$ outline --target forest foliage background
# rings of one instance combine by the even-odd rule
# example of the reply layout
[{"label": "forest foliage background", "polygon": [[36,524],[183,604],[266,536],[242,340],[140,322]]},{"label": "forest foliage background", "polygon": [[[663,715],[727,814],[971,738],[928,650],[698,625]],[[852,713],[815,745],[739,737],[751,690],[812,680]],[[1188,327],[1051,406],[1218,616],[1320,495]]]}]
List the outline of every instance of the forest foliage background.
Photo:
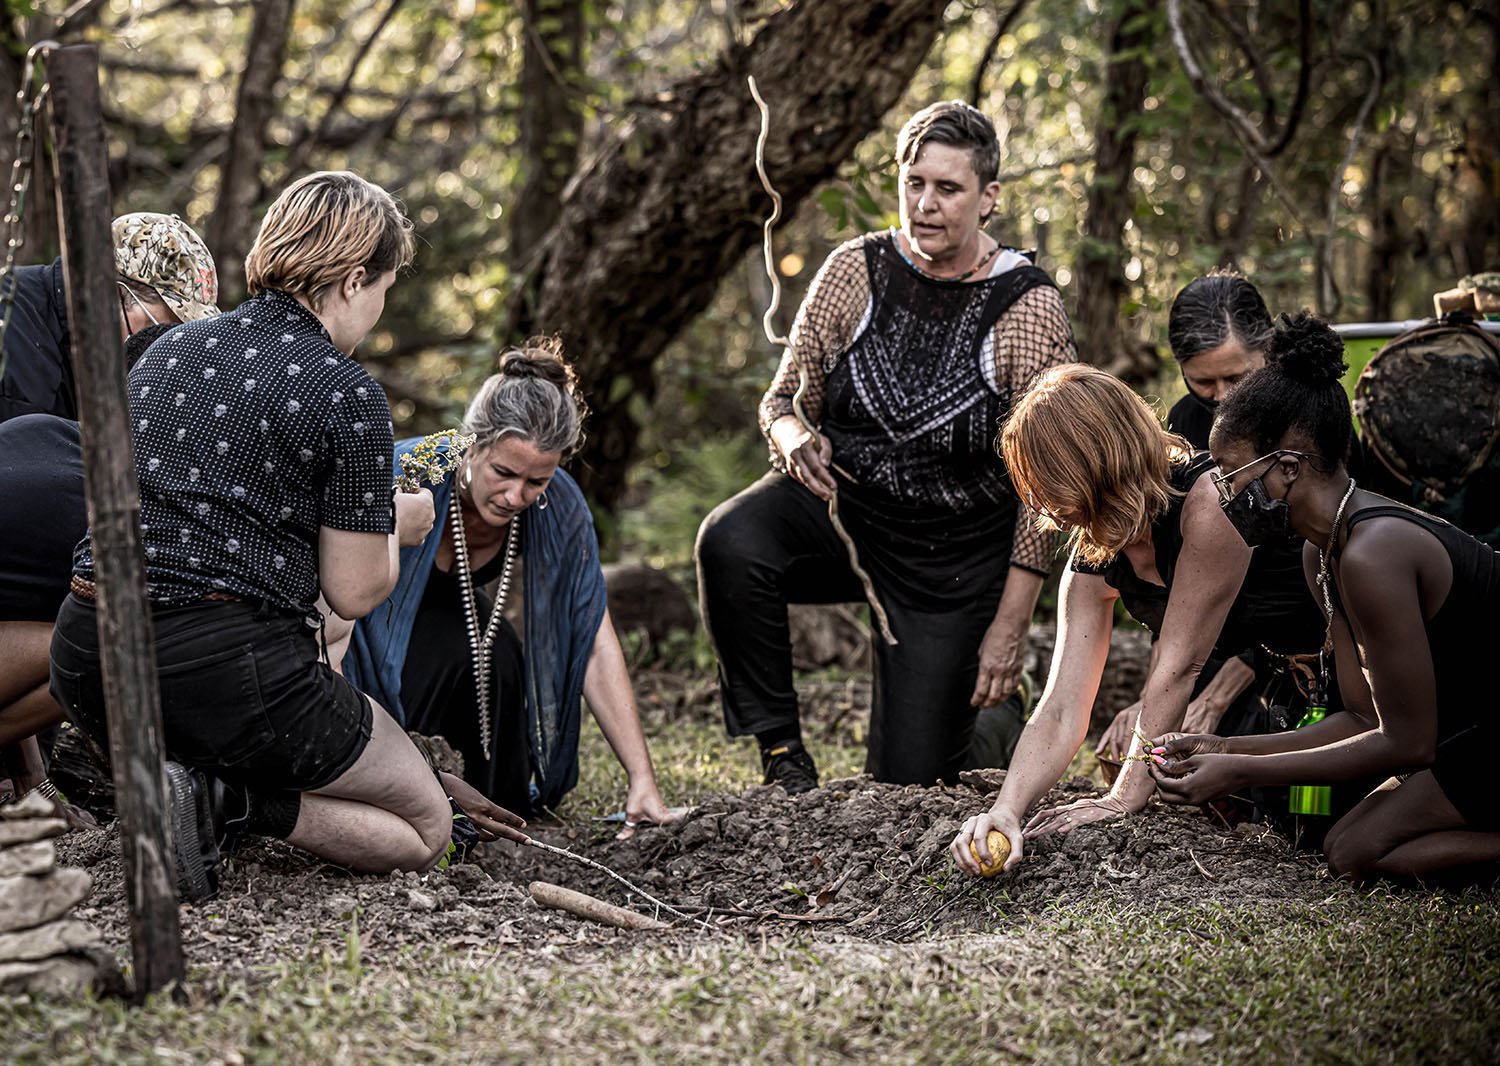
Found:
[{"label": "forest foliage background", "polygon": [[[26,46],[45,37],[100,45],[115,210],[176,211],[204,233],[220,262],[226,307],[242,294],[241,261],[265,207],[288,181],[314,168],[351,168],[397,193],[419,228],[421,252],[360,356],[387,388],[399,428],[422,433],[450,424],[503,345],[535,331],[559,332],[578,364],[594,409],[589,444],[571,465],[592,495],[609,552],[682,567],[701,515],[764,468],[753,408],[780,355],[759,327],[771,291],[759,258],[760,223],[770,206],[753,173],[756,112],[744,80],[754,73],[773,112],[766,162],[792,213],[775,237],[786,300],[776,327],[783,332],[823,257],[844,238],[895,222],[894,132],[911,111],[938,98],[967,98],[995,118],[1004,138],[1001,199],[991,231],[1002,243],[1035,248],[1065,294],[1084,356],[1164,396],[1177,387],[1165,346],[1166,307],[1181,284],[1216,265],[1237,267],[1258,283],[1273,309],[1315,308],[1341,322],[1430,315],[1432,292],[1500,262],[1500,0],[1170,0],[496,0],[463,0],[437,5],[399,0],[0,0],[1,166],[14,155],[17,87]],[[46,168],[39,168],[27,218],[29,262],[56,254]]]}]

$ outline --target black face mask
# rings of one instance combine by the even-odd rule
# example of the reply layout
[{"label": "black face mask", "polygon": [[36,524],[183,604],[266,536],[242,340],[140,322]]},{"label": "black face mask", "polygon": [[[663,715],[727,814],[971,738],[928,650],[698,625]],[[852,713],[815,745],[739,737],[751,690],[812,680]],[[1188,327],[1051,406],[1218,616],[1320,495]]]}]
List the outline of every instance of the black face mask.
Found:
[{"label": "black face mask", "polygon": [[126,340],[124,346],[124,356],[127,369],[133,366],[153,342],[174,327],[177,323],[152,324],[134,332]]},{"label": "black face mask", "polygon": [[1270,541],[1287,539],[1290,535],[1289,506],[1285,500],[1273,500],[1267,495],[1262,478],[1257,478],[1222,506],[1225,515],[1248,546],[1253,548]]},{"label": "black face mask", "polygon": [[1211,419],[1215,414],[1220,403],[1216,400],[1206,399],[1197,394],[1189,385],[1187,391],[1187,395],[1192,403],[1204,411]]}]

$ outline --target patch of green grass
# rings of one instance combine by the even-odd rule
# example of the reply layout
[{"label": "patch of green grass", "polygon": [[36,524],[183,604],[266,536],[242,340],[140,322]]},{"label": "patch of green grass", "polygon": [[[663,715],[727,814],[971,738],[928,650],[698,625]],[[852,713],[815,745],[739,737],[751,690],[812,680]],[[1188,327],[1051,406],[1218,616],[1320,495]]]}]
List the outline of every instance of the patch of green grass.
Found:
[{"label": "patch of green grass", "polygon": [[[1492,892],[1339,891],[1315,908],[1248,896],[1231,904],[1118,898],[1020,913],[1001,882],[974,882],[934,873],[929,888],[987,899],[989,920],[978,934],[896,944],[867,942],[831,931],[784,930],[624,935],[611,942],[448,949],[421,944],[395,956],[361,957],[353,929],[298,930],[297,944],[325,943],[244,980],[201,969],[191,974],[191,1002],[158,997],[139,1010],[114,1002],[44,1003],[0,999],[6,1061],[64,1066],[103,1062],[344,1063],[503,1062],[763,1062],[1294,1063],[1478,1063],[1500,1059],[1500,921]],[[727,739],[718,721],[656,712],[645,721],[665,796],[675,804],[759,783],[754,741]],[[562,812],[574,820],[619,809],[625,778],[595,726],[584,726],[581,784]],[[846,724],[827,738],[816,724],[807,733],[826,779],[858,772],[864,760],[860,732]]]},{"label": "patch of green grass", "polygon": [[1064,909],[966,938],[894,946],[795,934],[765,940],[708,934],[694,943],[623,939],[612,948],[508,949],[498,953],[413,950],[392,964],[361,969],[333,956],[287,961],[255,986],[214,984],[213,975],[195,975],[215,1002],[180,1005],[159,997],[137,1012],[112,1003],[0,1005],[9,1053],[17,1063],[217,1061],[250,1063],[484,1061],[651,1062],[837,1061],[950,1062],[1493,1062],[1500,1027],[1500,928],[1489,896],[1374,893],[1365,899],[1344,895],[1321,910],[1264,905],[1179,911],[1167,916],[1099,906]]}]

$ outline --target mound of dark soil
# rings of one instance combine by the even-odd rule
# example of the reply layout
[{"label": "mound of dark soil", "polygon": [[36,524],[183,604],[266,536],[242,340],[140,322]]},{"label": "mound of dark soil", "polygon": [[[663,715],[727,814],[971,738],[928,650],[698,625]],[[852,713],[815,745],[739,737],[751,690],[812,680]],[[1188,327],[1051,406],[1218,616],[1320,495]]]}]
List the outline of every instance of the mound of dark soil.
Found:
[{"label": "mound of dark soil", "polygon": [[[882,785],[860,776],[793,798],[774,786],[711,798],[677,824],[642,830],[631,840],[579,840],[563,828],[536,827],[539,837],[602,862],[651,894],[699,919],[665,936],[702,936],[705,921],[724,930],[804,927],[878,941],[953,935],[974,929],[994,929],[1061,903],[1109,896],[1161,919],[1220,901],[1229,907],[1251,899],[1316,902],[1338,888],[1321,876],[1319,866],[1258,826],[1224,829],[1195,811],[1158,808],[1126,821],[1083,827],[1068,835],[1033,841],[1019,871],[983,882],[955,872],[945,851],[960,822],[992,799],[969,786],[928,788]],[[653,908],[605,874],[567,858],[503,842],[480,847],[477,862],[425,875],[355,876],[273,842],[241,849],[222,863],[220,898],[181,910],[188,963],[245,979],[293,957],[346,957],[355,944],[364,958],[392,957],[408,946],[437,946],[465,953],[523,944],[604,944],[630,935],[535,906],[525,889],[531,880],[548,880],[647,912]],[[117,830],[112,826],[60,839],[60,862],[90,869],[95,891],[78,912],[125,952],[129,937]],[[1066,802],[1088,794],[1088,785],[1053,792],[1049,801]]]},{"label": "mound of dark soil", "polygon": [[[699,913],[714,910],[803,916],[870,938],[902,938],[916,931],[938,936],[994,922],[997,912],[1012,917],[1107,892],[1159,915],[1164,908],[1200,906],[1211,897],[1316,900],[1330,891],[1315,861],[1293,853],[1284,839],[1257,826],[1218,827],[1195,810],[1156,808],[1126,821],[1085,826],[1069,834],[1032,841],[1020,870],[985,882],[955,872],[945,849],[963,821],[990,802],[972,788],[886,786],[860,776],[793,798],[774,786],[710,798],[679,824],[641,831],[631,840],[601,842],[589,854],[667,903]],[[608,899],[651,909],[606,875],[534,850],[490,849],[480,863],[498,878],[521,883],[534,879],[557,881]],[[1049,795],[1048,802],[1069,802],[1093,793],[1082,783]]]}]

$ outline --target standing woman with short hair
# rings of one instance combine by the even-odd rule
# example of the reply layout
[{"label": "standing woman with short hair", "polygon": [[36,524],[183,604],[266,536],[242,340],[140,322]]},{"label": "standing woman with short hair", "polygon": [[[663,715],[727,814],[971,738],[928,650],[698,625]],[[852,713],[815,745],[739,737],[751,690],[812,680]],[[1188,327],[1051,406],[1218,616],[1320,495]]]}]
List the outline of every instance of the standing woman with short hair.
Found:
[{"label": "standing woman with short hair", "polygon": [[1252,737],[1181,736],[1166,744],[1167,765],[1153,771],[1164,799],[1196,804],[1245,786],[1337,782],[1398,773],[1332,826],[1323,845],[1331,870],[1342,874],[1424,877],[1447,869],[1500,863],[1500,805],[1490,784],[1492,754],[1500,741],[1492,662],[1500,618],[1500,557],[1492,548],[1442,520],[1358,488],[1346,468],[1353,432],[1349,401],[1341,382],[1345,367],[1341,340],[1324,322],[1303,314],[1281,330],[1272,361],[1237,388],[1222,407],[1211,440],[1223,512],[1247,540],[1289,529],[1307,540],[1303,558],[1307,583],[1323,603],[1345,711],[1295,731]]},{"label": "standing woman with short hair", "polygon": [[[165,744],[169,758],[217,778],[230,792],[222,809],[206,802],[212,789],[182,767],[170,765],[181,887],[190,898],[213,893],[212,864],[198,858],[216,842],[195,840],[192,828],[211,816],[217,834],[226,816],[248,832],[276,837],[356,871],[424,870],[445,853],[452,831],[449,801],[420,754],[391,716],[329,668],[318,648],[319,591],[339,614],[358,618],[381,602],[397,581],[399,544],[418,542],[432,524],[430,494],[391,494],[391,423],[385,395],[352,354],[380,317],[388,288],[413,256],[412,227],[388,192],[349,172],[323,172],[294,182],[270,207],[245,265],[251,297],[231,313],[182,326],[151,347],[129,374],[128,390],[141,495],[147,586],[155,635]],[[73,588],[59,615],[52,647],[52,690],[70,717],[97,742],[107,740],[90,545],[85,540],[76,558]]]}]

